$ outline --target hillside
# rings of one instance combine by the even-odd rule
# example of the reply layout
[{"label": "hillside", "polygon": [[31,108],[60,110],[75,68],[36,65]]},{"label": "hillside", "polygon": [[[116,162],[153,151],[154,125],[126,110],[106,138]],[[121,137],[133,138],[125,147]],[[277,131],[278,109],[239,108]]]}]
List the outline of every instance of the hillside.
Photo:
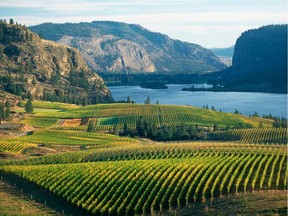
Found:
[{"label": "hillside", "polygon": [[40,25],[29,27],[33,31],[40,34],[45,38],[78,48],[83,55],[90,67],[96,71],[101,72],[164,72],[201,73],[219,70],[226,67],[211,51],[195,44],[174,40],[163,34],[152,32],[138,25],[104,21],[96,21],[89,23],[71,23],[59,24],[45,23]]},{"label": "hillside", "polygon": [[222,62],[229,67],[232,65],[232,59],[234,51],[234,46],[230,46],[232,47],[222,48],[212,48],[210,49],[214,54],[220,58],[221,62]]},{"label": "hillside", "polygon": [[0,89],[26,98],[29,91],[34,98],[46,100],[79,103],[86,103],[109,102],[113,101],[109,90],[104,84],[103,79],[96,74],[90,71],[79,51],[72,47],[66,46],[50,41],[42,39],[36,34],[32,32],[27,28],[20,25],[1,23],[0,24]]},{"label": "hillside", "polygon": [[210,49],[215,55],[224,57],[228,57],[232,58],[234,53],[234,46],[229,46],[231,47],[223,48],[212,48]]},{"label": "hillside", "polygon": [[[7,203],[14,197],[9,193],[3,194],[4,202],[0,202],[0,209],[4,209],[3,213],[16,215],[17,206],[22,205],[21,210],[27,212],[25,203],[36,201],[41,209],[38,214],[50,211],[54,215],[104,215],[108,216],[129,215],[244,215],[257,214],[261,215],[272,214],[285,215],[287,211],[286,195],[287,191],[287,144],[286,128],[271,128],[273,120],[256,117],[248,117],[187,106],[124,104],[105,104],[84,106],[38,101],[34,100],[35,113],[31,115],[26,115],[14,124],[25,124],[35,127],[34,131],[7,139],[0,139],[0,193],[3,182],[21,195],[17,202]],[[155,142],[144,137],[146,132],[166,136],[175,133],[181,140],[169,142]],[[125,131],[125,122],[129,129],[138,131],[135,137],[120,134]],[[198,141],[200,133],[208,133],[208,137],[222,141],[207,140],[201,134],[202,140]],[[238,129],[240,125],[244,126],[249,122],[253,128],[247,129]],[[158,132],[154,131],[147,122],[153,122]],[[148,130],[141,135],[140,130],[144,125]],[[97,131],[88,131],[92,123]],[[189,129],[182,126],[182,122],[191,125]],[[216,131],[215,124],[218,124],[221,131]],[[139,124],[141,118],[149,121]],[[188,136],[193,139],[182,141]],[[30,212],[37,210],[31,206]],[[17,107],[18,111],[23,108]]]},{"label": "hillside", "polygon": [[233,57],[233,65],[230,73],[226,79],[226,87],[234,89],[243,90],[258,91],[287,92],[287,25],[268,25],[258,29],[254,29],[244,32],[237,40]]}]

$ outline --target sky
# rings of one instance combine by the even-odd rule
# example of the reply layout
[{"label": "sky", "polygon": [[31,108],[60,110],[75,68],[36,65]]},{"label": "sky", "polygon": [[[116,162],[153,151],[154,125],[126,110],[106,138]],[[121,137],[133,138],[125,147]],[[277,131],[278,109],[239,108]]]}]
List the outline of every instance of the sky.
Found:
[{"label": "sky", "polygon": [[0,18],[8,20],[12,18],[19,23],[28,26],[39,24],[46,22],[60,23],[71,22],[89,22],[97,20],[104,20],[125,22],[131,24],[138,24],[152,31],[163,33],[175,39],[199,44],[207,48],[222,48],[234,45],[241,33],[247,30],[260,27],[264,25],[273,24],[287,23],[287,0],[148,0],[144,1],[138,0],[37,0],[0,0]]}]

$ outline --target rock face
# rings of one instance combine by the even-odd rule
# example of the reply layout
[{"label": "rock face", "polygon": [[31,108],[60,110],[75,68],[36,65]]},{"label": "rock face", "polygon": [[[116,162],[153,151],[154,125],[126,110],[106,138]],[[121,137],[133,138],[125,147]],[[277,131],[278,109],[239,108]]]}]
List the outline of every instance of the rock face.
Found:
[{"label": "rock face", "polygon": [[238,39],[235,46],[233,61],[232,72],[229,77],[230,85],[246,85],[246,87],[254,85],[254,88],[275,89],[275,91],[286,92],[287,90],[287,25],[271,25],[247,31],[243,33]]},{"label": "rock face", "polygon": [[83,55],[90,67],[96,71],[105,72],[164,72],[203,73],[222,69],[226,67],[211,51],[196,44],[188,43],[177,40],[174,40],[163,34],[152,32],[138,25],[131,25],[123,23],[102,21],[94,21],[96,22],[73,24],[69,23],[63,24],[57,24],[47,23],[30,27],[31,30],[42,35],[44,38],[55,41],[78,48]]},{"label": "rock face", "polygon": [[[13,88],[18,88],[14,93],[21,94],[29,91],[37,98],[42,98],[49,93],[59,98],[64,97],[72,100],[72,98],[82,100],[82,98],[88,98],[88,102],[109,102],[113,101],[110,92],[105,86],[101,77],[91,71],[87,66],[85,61],[77,49],[50,41],[42,39],[27,28],[19,25],[12,25],[4,23],[0,23],[0,66],[2,69],[0,72],[0,79],[2,76],[2,89],[9,91],[15,91]],[[11,79],[6,80],[10,75]]]}]

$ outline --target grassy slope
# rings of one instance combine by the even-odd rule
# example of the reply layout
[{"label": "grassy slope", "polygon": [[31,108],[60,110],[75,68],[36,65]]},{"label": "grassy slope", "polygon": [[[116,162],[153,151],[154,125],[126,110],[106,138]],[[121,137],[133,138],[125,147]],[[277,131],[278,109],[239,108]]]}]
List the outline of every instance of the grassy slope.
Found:
[{"label": "grassy slope", "polygon": [[56,212],[44,205],[36,202],[28,197],[24,195],[17,189],[3,181],[0,181],[0,209],[1,215],[8,215],[6,216],[15,215],[61,215],[56,213]]},{"label": "grassy slope", "polygon": [[215,216],[222,215],[220,216],[243,215],[287,215],[287,190],[268,190],[266,191],[255,191],[252,193],[243,193],[220,198],[221,199],[216,199],[208,204],[204,203],[200,203],[191,207],[187,207],[179,210],[166,212],[162,215],[169,216],[183,216],[194,215],[211,216]]}]

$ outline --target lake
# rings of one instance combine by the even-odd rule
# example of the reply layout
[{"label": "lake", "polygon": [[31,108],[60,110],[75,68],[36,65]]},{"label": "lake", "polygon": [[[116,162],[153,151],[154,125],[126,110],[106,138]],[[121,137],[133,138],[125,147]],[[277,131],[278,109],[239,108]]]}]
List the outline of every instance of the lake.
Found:
[{"label": "lake", "polygon": [[234,112],[236,109],[244,115],[248,115],[253,114],[256,110],[259,115],[271,113],[274,116],[284,117],[287,118],[287,95],[285,94],[264,93],[252,92],[196,92],[180,91],[184,87],[190,87],[193,85],[196,87],[210,87],[210,85],[204,84],[169,84],[167,89],[147,89],[136,86],[126,86],[108,87],[110,88],[114,101],[122,100],[126,100],[129,95],[132,100],[142,105],[149,95],[152,104],[158,100],[160,104],[193,105],[191,106],[202,107],[208,105],[210,109],[213,105],[217,110],[221,110],[224,112]]}]

